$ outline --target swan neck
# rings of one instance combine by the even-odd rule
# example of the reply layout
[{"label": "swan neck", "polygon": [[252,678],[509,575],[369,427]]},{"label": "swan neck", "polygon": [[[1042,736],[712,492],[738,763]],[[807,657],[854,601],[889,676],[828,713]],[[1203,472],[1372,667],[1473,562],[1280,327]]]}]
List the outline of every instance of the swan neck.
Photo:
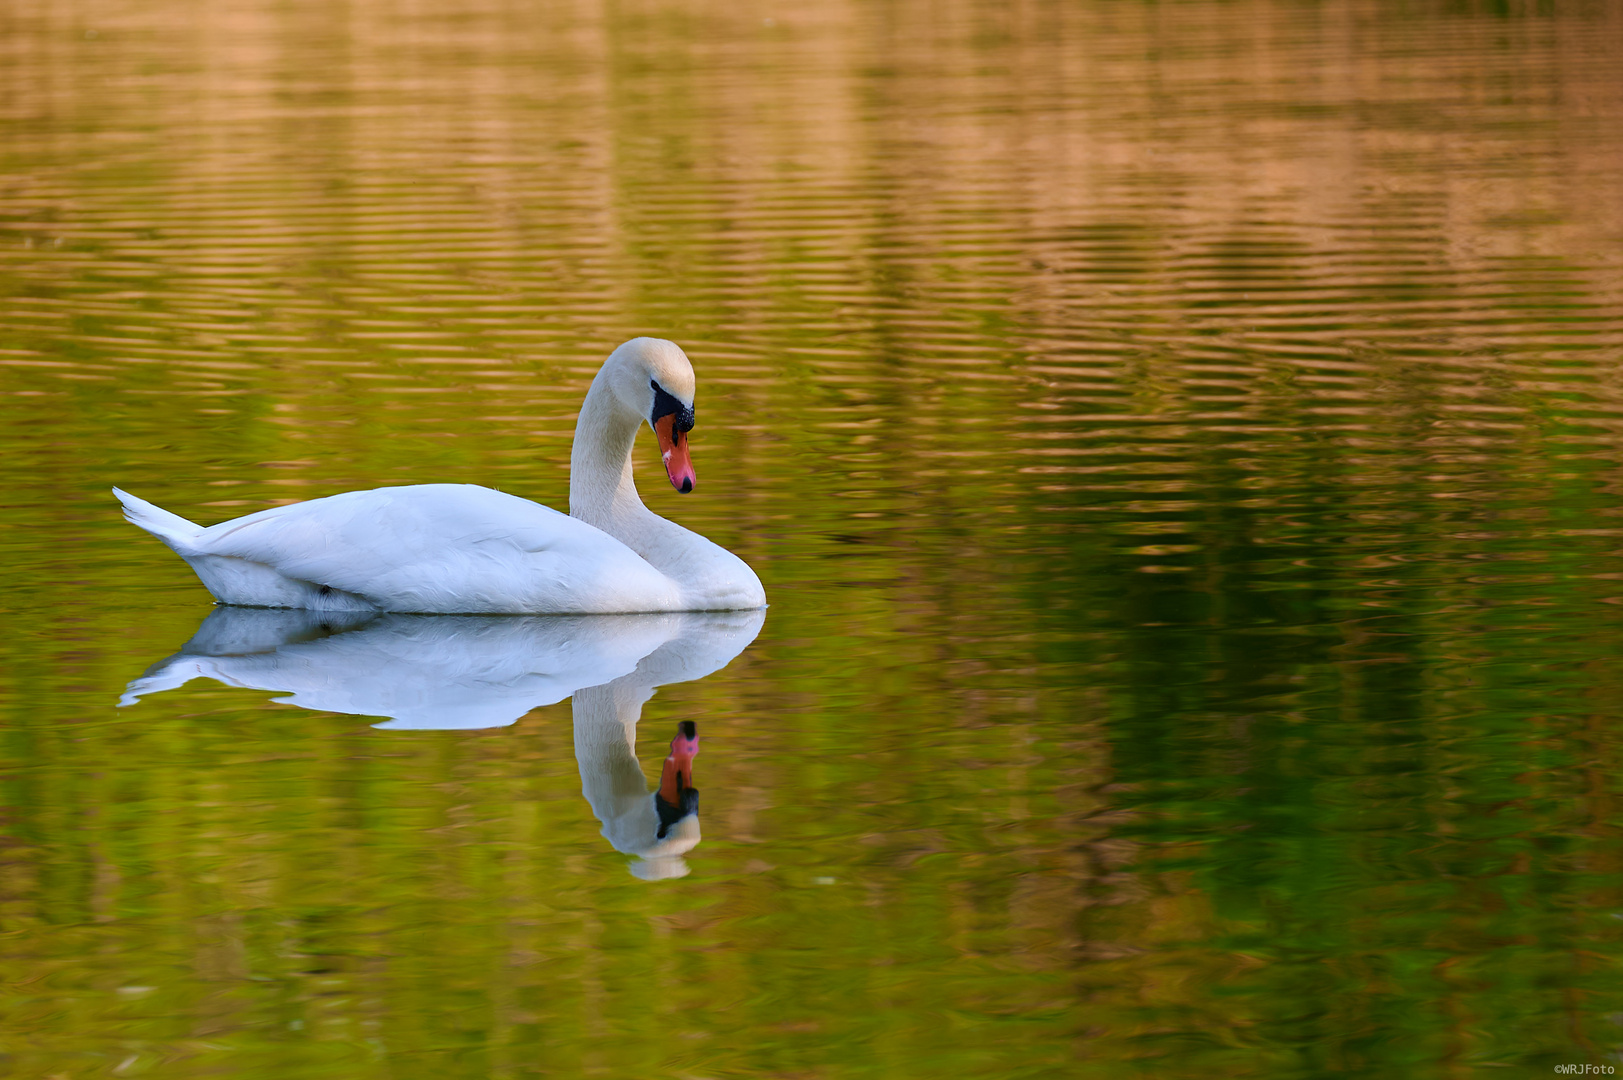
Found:
[{"label": "swan neck", "polygon": [[577,422],[571,456],[570,495],[570,515],[616,536],[615,525],[636,511],[644,509],[635,487],[632,469],[632,451],[641,419],[620,406],[610,384],[608,365],[595,378],[584,400]]}]

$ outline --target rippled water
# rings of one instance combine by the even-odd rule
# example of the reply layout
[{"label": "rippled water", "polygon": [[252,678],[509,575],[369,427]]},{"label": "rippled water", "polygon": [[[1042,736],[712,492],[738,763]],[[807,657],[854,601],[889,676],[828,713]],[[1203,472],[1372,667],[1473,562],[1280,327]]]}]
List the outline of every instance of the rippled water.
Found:
[{"label": "rippled water", "polygon": [[[0,610],[0,1070],[20,1076],[1427,1076],[1617,1063],[1623,1043],[1623,732],[1623,55],[1623,15],[1605,3],[723,3],[11,2],[0,14]],[[113,483],[206,523],[279,502],[404,481],[474,481],[564,506],[573,414],[602,355],[636,332],[678,339],[699,369],[696,494],[664,491],[648,441],[637,451],[648,503],[743,555],[773,602],[758,633],[636,623],[570,631],[583,653],[525,625],[203,626],[209,599],[182,562],[118,518]],[[615,831],[642,794],[612,725],[633,721],[648,786],[681,719],[699,723],[702,840],[665,864]],[[453,667],[488,729],[403,729],[390,692],[432,713]],[[148,685],[177,662],[215,677]]]}]

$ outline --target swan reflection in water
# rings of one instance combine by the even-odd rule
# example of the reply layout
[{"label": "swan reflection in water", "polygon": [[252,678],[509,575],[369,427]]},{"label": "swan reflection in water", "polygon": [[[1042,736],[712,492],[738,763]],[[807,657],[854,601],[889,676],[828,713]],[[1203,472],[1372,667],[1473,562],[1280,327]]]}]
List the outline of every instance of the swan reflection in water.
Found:
[{"label": "swan reflection in water", "polygon": [[658,788],[651,794],[635,754],[636,728],[643,705],[660,685],[698,679],[722,668],[755,639],[764,621],[765,611],[567,617],[374,615],[222,606],[214,609],[182,649],[129,684],[119,704],[132,705],[145,695],[174,689],[200,676],[235,686],[287,693],[276,701],[322,711],[390,718],[376,727],[391,729],[473,729],[510,725],[530,711],[573,695],[574,738],[583,791],[608,840],[619,851],[641,857],[630,869],[645,880],[680,876],[689,872],[683,855],[700,841],[696,791],[692,787],[692,758],[698,747],[695,724],[680,724]]}]

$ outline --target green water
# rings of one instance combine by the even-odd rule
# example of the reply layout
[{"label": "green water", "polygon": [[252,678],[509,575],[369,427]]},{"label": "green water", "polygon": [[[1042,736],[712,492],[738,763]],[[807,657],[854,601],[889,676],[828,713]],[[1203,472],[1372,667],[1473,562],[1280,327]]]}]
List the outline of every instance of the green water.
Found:
[{"label": "green water", "polygon": [[[1241,1077],[1547,1075],[1559,1064],[1617,1066],[1623,1050],[1623,625],[1623,21],[1614,5],[1570,3],[712,3],[14,0],[0,12],[0,836],[0,1073],[22,1077]],[[475,481],[563,507],[574,411],[607,350],[638,332],[680,341],[699,372],[694,495],[670,492],[646,434],[637,455],[647,503],[749,560],[772,601],[761,628],[711,675],[643,685],[635,748],[651,788],[678,721],[699,723],[702,838],[663,879],[610,835],[583,735],[612,692],[520,699],[507,725],[450,731],[374,727],[387,716],[284,703],[286,678],[197,679],[119,707],[127,686],[184,649],[212,608],[187,566],[118,516],[112,484],[208,524],[272,504],[391,483]],[[423,680],[475,631],[400,629],[438,646],[346,668],[323,658],[381,637],[368,626],[286,647],[349,689],[392,662]],[[468,647],[567,683],[554,655],[510,628]]]}]

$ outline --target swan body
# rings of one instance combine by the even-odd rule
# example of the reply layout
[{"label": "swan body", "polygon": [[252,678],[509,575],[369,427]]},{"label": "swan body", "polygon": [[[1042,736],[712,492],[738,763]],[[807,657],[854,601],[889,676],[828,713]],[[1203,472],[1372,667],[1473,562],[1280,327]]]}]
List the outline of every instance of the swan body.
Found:
[{"label": "swan body", "polygon": [[616,349],[600,369],[581,408],[572,454],[569,516],[510,494],[472,485],[432,484],[351,492],[261,511],[205,528],[114,487],[128,520],[155,535],[185,560],[220,604],[336,611],[471,614],[593,614],[754,609],[766,604],[760,580],[744,561],[707,539],[647,510],[632,479],[632,447],[642,422],[656,429],[671,484],[686,493],[695,483],[685,434],[693,426],[694,375],[683,350],[667,340],[637,337]]}]

